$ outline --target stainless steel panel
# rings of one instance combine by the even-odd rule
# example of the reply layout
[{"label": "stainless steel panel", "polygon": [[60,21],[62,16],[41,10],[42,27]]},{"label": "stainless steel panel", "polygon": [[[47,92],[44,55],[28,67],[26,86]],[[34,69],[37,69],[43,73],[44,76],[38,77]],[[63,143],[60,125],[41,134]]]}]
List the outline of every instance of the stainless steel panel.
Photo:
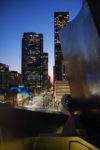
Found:
[{"label": "stainless steel panel", "polygon": [[[100,9],[96,12],[96,9],[92,9],[89,6],[89,5],[88,1],[84,0],[83,0],[83,4],[81,9],[79,13],[75,19],[62,29],[59,32],[60,39],[63,52],[64,59],[66,67],[66,71],[67,71],[70,82],[72,97],[75,98],[89,98],[95,95],[98,96],[100,96],[100,40],[99,33],[96,27],[96,22],[94,21],[94,17],[92,11],[95,11],[94,13],[96,14],[100,13]],[[94,5],[94,1],[92,0],[90,5]],[[95,2],[95,3],[99,1],[96,0]],[[95,4],[94,8],[97,6]],[[100,18],[97,19],[100,21]]]}]

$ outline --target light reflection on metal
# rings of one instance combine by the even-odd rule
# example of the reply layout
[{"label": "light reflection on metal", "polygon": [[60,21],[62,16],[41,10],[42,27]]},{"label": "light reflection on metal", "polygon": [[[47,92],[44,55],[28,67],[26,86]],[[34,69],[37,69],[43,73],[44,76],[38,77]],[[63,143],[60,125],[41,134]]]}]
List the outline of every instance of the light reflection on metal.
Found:
[{"label": "light reflection on metal", "polygon": [[[52,137],[51,136],[54,136],[52,135],[48,135],[44,137],[33,137],[33,147],[36,146],[35,149],[42,150],[44,149],[49,150],[55,150],[53,149],[62,150],[99,150],[99,149],[89,143],[82,139],[78,137]],[[49,138],[48,136],[50,136]]]},{"label": "light reflection on metal", "polygon": [[99,28],[96,28],[100,20],[99,13],[100,15],[100,9],[96,10],[96,7],[98,7],[98,0],[94,1],[95,0],[83,0],[83,4],[79,14],[78,15],[75,19],[62,29],[59,33],[64,58],[67,72],[70,80],[71,91],[73,99],[74,98],[87,98],[91,97],[95,95],[100,97],[100,43]]},{"label": "light reflection on metal", "polygon": [[16,140],[3,143],[0,143],[0,150],[6,150],[4,149],[14,150],[15,148],[19,150],[22,150],[29,149],[30,145],[32,145],[34,150],[46,150],[44,149],[49,150],[56,150],[54,149],[61,150],[99,150],[98,148],[94,146],[82,139],[78,137],[28,137],[26,138],[18,139]]}]

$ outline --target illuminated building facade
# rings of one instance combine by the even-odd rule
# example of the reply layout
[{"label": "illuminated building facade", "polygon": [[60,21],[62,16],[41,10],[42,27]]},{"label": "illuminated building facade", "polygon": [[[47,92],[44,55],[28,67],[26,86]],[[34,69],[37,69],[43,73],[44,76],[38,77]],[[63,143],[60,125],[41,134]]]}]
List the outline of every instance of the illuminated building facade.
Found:
[{"label": "illuminated building facade", "polygon": [[69,86],[69,82],[67,81],[55,81],[55,101],[61,102],[61,98],[65,95],[63,94],[71,94],[70,87]]},{"label": "illuminated building facade", "polygon": [[64,72],[63,71],[63,66],[64,68],[63,61],[63,56],[61,47],[61,43],[60,42],[58,33],[60,29],[67,25],[69,22],[69,12],[55,12],[54,15],[54,34],[55,38],[54,36],[55,44],[54,43],[55,47],[55,60],[54,75],[54,81],[59,80],[63,80],[65,77],[62,75],[66,73]]},{"label": "illuminated building facade", "polygon": [[16,71],[10,71],[9,74],[9,84],[10,88],[11,86],[15,86],[22,85],[22,75]]},{"label": "illuminated building facade", "polygon": [[1,89],[0,90],[0,102],[4,102],[5,98],[5,90]]},{"label": "illuminated building facade", "polygon": [[[46,75],[47,75],[48,69],[48,55],[44,53],[43,52],[43,36],[42,34],[38,34],[31,32],[27,33],[24,33],[22,40],[22,68],[23,82],[25,86],[29,89],[34,89],[32,90],[36,89],[38,90],[42,89],[43,85],[43,80],[44,82],[45,76],[43,79],[43,75],[46,71]],[[44,73],[43,73],[43,69],[45,69]]]},{"label": "illuminated building facade", "polygon": [[43,87],[44,89],[48,89],[48,53],[43,53],[43,59],[42,60],[43,64],[42,62],[43,66]]},{"label": "illuminated building facade", "polygon": [[0,63],[0,88],[8,88],[9,86],[9,66],[4,64]]}]

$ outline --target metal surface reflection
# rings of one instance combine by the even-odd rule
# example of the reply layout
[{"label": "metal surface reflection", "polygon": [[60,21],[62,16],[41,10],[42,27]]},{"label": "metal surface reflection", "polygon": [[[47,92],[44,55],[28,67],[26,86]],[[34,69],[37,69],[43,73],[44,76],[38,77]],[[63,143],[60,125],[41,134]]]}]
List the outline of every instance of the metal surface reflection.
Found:
[{"label": "metal surface reflection", "polygon": [[78,15],[75,19],[62,29],[60,30],[59,34],[63,51],[64,59],[66,67],[67,72],[69,77],[71,89],[72,97],[75,98],[89,98],[95,95],[100,97],[100,35],[99,37],[100,30],[99,26],[100,18],[98,14],[99,13],[100,14],[99,4],[99,0],[93,1],[95,0],[89,1],[91,0],[83,0],[83,4],[79,14]]}]

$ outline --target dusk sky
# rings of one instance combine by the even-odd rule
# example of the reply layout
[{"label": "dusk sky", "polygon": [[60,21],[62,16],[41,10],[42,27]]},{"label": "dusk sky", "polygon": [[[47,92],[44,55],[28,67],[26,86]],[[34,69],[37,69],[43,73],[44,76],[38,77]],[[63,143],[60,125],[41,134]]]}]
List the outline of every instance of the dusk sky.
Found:
[{"label": "dusk sky", "polygon": [[21,72],[21,49],[22,37],[24,32],[31,32],[42,33],[43,35],[44,41],[43,46],[44,44],[44,52],[48,52],[49,54],[49,75],[51,76],[51,80],[52,80],[54,61],[54,12],[61,11],[69,11],[70,22],[77,15],[80,10],[82,4],[82,0],[0,0],[0,63],[3,63],[9,65],[10,70],[14,70],[20,72]]}]

